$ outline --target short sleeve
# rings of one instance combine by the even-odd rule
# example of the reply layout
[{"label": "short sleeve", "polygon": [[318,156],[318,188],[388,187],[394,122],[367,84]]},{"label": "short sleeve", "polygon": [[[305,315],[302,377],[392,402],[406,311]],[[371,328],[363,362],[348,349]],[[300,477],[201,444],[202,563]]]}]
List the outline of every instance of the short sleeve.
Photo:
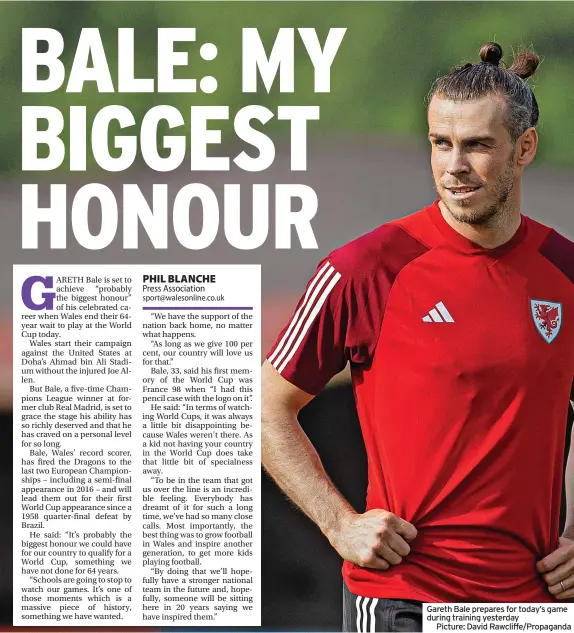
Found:
[{"label": "short sleeve", "polygon": [[386,224],[336,250],[319,264],[296,308],[294,314],[281,333],[267,357],[272,366],[289,382],[312,395],[319,393],[331,378],[342,370],[348,361],[356,368],[367,369],[372,363],[380,334],[388,297],[397,276],[404,267],[429,249],[398,226]]},{"label": "short sleeve", "polygon": [[327,260],[323,260],[308,283],[305,292],[297,304],[294,314],[285,327],[267,356],[268,361],[285,379],[306,392],[314,395],[320,392],[333,375],[341,371],[347,363],[346,341],[349,324],[348,303],[345,296],[347,283],[340,272]]}]

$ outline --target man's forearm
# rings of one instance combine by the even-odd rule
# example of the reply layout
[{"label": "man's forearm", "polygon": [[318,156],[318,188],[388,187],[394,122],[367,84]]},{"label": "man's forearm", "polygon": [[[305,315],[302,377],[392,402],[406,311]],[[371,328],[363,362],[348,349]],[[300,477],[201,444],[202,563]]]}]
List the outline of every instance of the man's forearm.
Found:
[{"label": "man's forearm", "polygon": [[392,565],[400,564],[410,551],[408,543],[416,537],[417,530],[412,524],[384,509],[372,509],[362,514],[357,514],[328,477],[317,453],[297,421],[297,412],[311,400],[313,396],[287,381],[266,360],[262,368],[262,461],[265,468],[294,503],[300,507],[319,527],[342,558],[360,566],[386,571]]},{"label": "man's forearm", "polygon": [[318,455],[308,438],[301,428],[294,412],[285,407],[267,406],[264,401],[262,413],[262,460],[264,467],[290,499],[310,518],[314,521],[329,539],[339,528],[343,520],[356,513],[331,481],[325,471]]},{"label": "man's forearm", "polygon": [[565,526],[563,534],[564,537],[574,540],[574,426],[572,432],[569,451],[566,468],[565,477],[566,516]]}]

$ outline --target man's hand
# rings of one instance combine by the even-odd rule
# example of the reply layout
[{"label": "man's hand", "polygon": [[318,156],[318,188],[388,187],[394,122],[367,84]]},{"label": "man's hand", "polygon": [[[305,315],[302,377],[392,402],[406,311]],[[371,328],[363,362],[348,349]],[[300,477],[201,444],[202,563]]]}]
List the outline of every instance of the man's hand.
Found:
[{"label": "man's hand", "polygon": [[544,579],[548,586],[549,592],[558,599],[566,599],[574,597],[574,540],[565,537],[561,537],[559,547],[537,563],[536,567],[538,572],[543,575]]},{"label": "man's hand", "polygon": [[342,558],[363,567],[386,570],[392,565],[397,565],[401,563],[403,558],[408,555],[411,549],[408,542],[413,540],[417,534],[416,528],[410,523],[390,512],[380,509],[374,509],[362,514],[349,514],[343,520],[339,529],[332,535],[328,535],[332,544]]}]

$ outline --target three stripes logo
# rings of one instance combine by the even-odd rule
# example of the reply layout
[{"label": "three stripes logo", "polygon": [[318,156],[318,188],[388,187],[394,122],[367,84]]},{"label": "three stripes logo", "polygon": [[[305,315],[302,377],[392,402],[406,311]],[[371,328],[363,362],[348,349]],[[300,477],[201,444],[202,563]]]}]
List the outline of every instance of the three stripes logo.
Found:
[{"label": "three stripes logo", "polygon": [[435,307],[429,311],[429,313],[422,318],[422,322],[428,322],[441,323],[445,322],[450,323],[454,322],[453,318],[446,307],[443,302],[440,302],[435,305]]},{"label": "three stripes logo", "polygon": [[375,633],[377,630],[376,623],[375,610],[378,602],[378,598],[369,598],[357,596],[355,605],[356,609],[356,630],[360,633]]},{"label": "three stripes logo", "polygon": [[277,371],[281,373],[295,354],[300,346],[313,322],[333,288],[342,276],[327,261],[317,272],[308,287],[299,307],[292,318],[286,331],[273,353],[268,360]]}]

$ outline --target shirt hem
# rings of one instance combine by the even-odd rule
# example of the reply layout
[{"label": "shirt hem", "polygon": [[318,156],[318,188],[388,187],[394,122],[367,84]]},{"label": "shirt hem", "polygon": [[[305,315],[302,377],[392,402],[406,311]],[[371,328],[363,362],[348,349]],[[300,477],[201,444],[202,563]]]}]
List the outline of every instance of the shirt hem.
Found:
[{"label": "shirt hem", "polygon": [[385,599],[408,600],[413,600],[423,602],[430,602],[434,603],[442,601],[436,598],[412,588],[405,589],[388,587],[383,587],[375,583],[367,582],[355,582],[344,577],[344,581],[349,591],[353,594],[361,597]]}]

